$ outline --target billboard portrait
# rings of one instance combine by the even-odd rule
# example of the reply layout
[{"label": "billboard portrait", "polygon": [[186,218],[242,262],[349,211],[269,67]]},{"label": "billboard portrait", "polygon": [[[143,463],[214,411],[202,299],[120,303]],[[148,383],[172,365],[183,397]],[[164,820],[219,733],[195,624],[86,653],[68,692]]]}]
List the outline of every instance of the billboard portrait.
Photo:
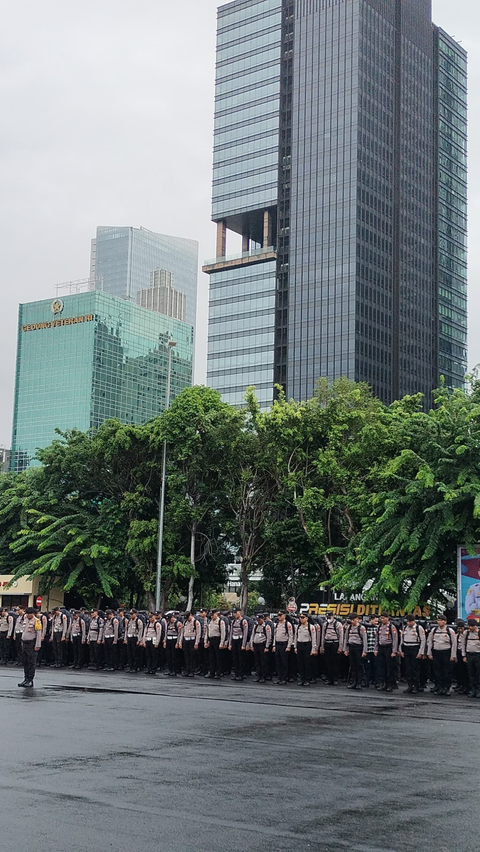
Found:
[{"label": "billboard portrait", "polygon": [[480,619],[480,544],[477,544],[475,548],[476,554],[470,555],[464,547],[458,547],[457,553],[458,571],[458,617],[465,620],[470,616]]}]

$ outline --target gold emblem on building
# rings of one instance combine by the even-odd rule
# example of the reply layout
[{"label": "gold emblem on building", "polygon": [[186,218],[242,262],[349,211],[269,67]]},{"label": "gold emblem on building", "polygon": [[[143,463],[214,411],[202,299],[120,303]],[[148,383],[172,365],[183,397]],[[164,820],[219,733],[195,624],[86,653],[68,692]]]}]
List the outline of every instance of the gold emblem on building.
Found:
[{"label": "gold emblem on building", "polygon": [[64,304],[62,300],[60,299],[54,299],[51,305],[51,310],[54,315],[57,315],[62,313],[63,312]]}]

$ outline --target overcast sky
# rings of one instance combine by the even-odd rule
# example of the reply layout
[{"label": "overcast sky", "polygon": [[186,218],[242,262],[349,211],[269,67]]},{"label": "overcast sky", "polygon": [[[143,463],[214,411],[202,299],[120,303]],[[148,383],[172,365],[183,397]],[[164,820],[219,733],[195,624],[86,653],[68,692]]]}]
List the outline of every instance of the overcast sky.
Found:
[{"label": "overcast sky", "polygon": [[[210,200],[216,0],[144,0],[140,4],[125,0],[43,0],[20,0],[4,5],[0,35],[0,262],[1,276],[0,347],[0,445],[10,447],[18,303],[54,296],[54,284],[89,276],[90,241],[98,224],[131,225],[200,240],[200,259],[214,256],[215,233],[210,220]],[[434,0],[434,21],[460,40],[470,53],[470,92],[475,93],[480,87],[480,9],[472,0]],[[480,100],[471,94],[469,123],[470,175],[470,328],[476,328],[480,309],[477,281],[480,264],[480,247],[475,235],[480,219],[480,166],[476,153],[480,135]],[[208,280],[200,275],[196,381],[204,382]],[[480,361],[480,334],[470,336],[470,366]]]}]

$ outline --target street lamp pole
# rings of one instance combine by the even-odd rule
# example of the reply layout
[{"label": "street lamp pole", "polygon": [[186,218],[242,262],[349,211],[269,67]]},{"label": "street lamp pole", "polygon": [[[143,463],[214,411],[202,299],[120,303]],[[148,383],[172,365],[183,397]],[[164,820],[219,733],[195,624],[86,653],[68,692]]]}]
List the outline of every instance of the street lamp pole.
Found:
[{"label": "street lamp pole", "polygon": [[[160,498],[159,515],[158,538],[157,560],[156,589],[155,601],[156,611],[160,609],[161,580],[163,551],[164,514],[165,504],[166,470],[167,442],[165,438],[163,444],[162,467]],[[168,364],[166,394],[166,411],[170,406],[171,375],[172,365],[173,349],[177,345],[175,341],[168,341]]]}]

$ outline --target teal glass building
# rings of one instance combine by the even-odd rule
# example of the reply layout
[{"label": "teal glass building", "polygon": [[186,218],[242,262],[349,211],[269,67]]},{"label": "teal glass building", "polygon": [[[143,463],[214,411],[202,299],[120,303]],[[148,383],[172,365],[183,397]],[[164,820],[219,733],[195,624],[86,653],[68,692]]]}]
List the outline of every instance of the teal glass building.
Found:
[{"label": "teal glass building", "polygon": [[166,405],[166,394],[169,340],[176,340],[172,361],[171,400],[192,382],[193,352],[193,329],[191,325],[146,309],[120,298],[94,291],[68,296],[64,298],[21,304],[19,308],[18,339],[11,464],[11,470],[20,471],[35,463],[35,449],[48,446],[56,436],[56,429],[65,430],[75,428],[85,431],[98,428],[107,418],[117,418],[125,424],[141,424],[159,415]]}]

